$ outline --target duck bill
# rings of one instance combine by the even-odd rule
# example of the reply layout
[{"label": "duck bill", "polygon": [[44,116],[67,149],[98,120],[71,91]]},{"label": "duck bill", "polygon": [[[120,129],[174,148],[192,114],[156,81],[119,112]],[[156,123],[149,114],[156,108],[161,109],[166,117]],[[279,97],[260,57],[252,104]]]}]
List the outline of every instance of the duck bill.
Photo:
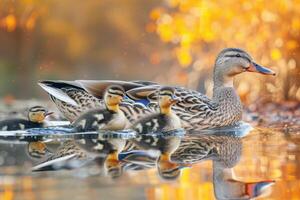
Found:
[{"label": "duck bill", "polygon": [[55,112],[48,112],[43,115],[46,117],[53,114]]},{"label": "duck bill", "polygon": [[252,62],[248,68],[247,67],[247,71],[251,72],[255,72],[260,73],[266,75],[271,75],[275,76],[276,74],[275,72],[270,69],[267,68],[257,64],[258,63]]}]

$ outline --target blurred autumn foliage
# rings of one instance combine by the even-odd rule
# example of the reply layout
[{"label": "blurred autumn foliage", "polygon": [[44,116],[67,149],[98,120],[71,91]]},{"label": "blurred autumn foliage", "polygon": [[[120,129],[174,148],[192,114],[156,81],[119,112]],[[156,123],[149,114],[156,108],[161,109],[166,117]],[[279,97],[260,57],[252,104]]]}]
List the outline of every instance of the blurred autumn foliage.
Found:
[{"label": "blurred autumn foliage", "polygon": [[161,43],[155,34],[146,34],[145,27],[149,20],[148,15],[155,6],[159,5],[160,1],[147,1],[140,5],[139,0],[126,0],[122,1],[114,0],[89,1],[71,0],[40,0],[0,0],[0,96],[11,94],[19,98],[37,97],[44,92],[37,86],[36,82],[41,79],[147,79],[153,79],[159,70],[148,70],[145,74],[145,68],[151,66],[149,56]]},{"label": "blurred autumn foliage", "polygon": [[[207,77],[207,71],[211,71],[216,54],[224,47],[238,47],[247,50],[257,62],[273,69],[277,72],[278,76],[274,78],[252,75],[241,75],[239,80],[238,89],[244,101],[253,101],[259,98],[265,97],[270,100],[300,100],[300,50],[299,46],[300,36],[300,1],[294,0],[275,0],[271,2],[266,0],[253,1],[239,0],[226,0],[222,1],[210,0],[166,0],[166,6],[160,6],[153,10],[150,14],[152,21],[148,26],[150,31],[156,32],[163,42],[171,44],[173,48],[172,56],[176,57],[181,67],[188,69],[188,76],[190,80],[202,80],[202,84],[207,88],[212,88],[212,80]],[[192,85],[196,85],[193,81]]]},{"label": "blurred autumn foliage", "polygon": [[0,96],[11,95],[24,98],[36,96],[44,93],[35,85],[39,79],[119,79],[127,80],[134,79],[142,79],[158,81],[163,83],[181,85],[196,89],[206,93],[211,91],[212,84],[211,73],[216,54],[224,47],[239,47],[247,50],[258,63],[270,67],[278,73],[277,78],[245,74],[239,76],[237,87],[244,103],[250,103],[257,99],[277,101],[288,100],[300,100],[300,51],[299,47],[300,31],[300,2],[296,0],[275,0],[271,3],[266,0],[253,1],[235,0],[214,1],[208,0],[158,0],[150,1],[128,0],[119,1],[115,0],[88,1],[70,0],[42,0],[0,0]]}]

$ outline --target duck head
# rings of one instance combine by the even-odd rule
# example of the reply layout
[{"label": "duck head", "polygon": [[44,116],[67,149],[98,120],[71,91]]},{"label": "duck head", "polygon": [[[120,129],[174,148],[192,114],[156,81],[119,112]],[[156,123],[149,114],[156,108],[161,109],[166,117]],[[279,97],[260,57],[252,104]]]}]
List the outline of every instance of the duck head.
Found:
[{"label": "duck head", "polygon": [[33,106],[35,107],[31,107],[28,112],[28,117],[31,122],[40,123],[42,123],[45,119],[48,116],[54,113],[52,112],[47,112],[49,111],[45,108],[41,106]]},{"label": "duck head", "polygon": [[104,101],[106,106],[108,110],[115,111],[115,112],[119,111],[119,105],[122,101],[125,95],[125,91],[124,91],[123,87],[122,87],[118,85],[112,85],[107,88],[104,95]]},{"label": "duck head", "polygon": [[160,109],[161,113],[164,114],[169,114],[171,111],[171,106],[179,101],[178,100],[175,96],[174,93],[174,88],[165,86],[167,87],[161,87],[158,92],[158,102]]},{"label": "duck head", "polygon": [[254,72],[266,75],[276,75],[274,71],[265,67],[259,65],[259,64],[255,63],[251,56],[245,51],[241,49],[235,48],[227,48],[223,50],[218,54],[218,55],[215,62],[214,73],[214,87],[222,86],[231,87],[233,86],[233,78],[234,76],[244,72]]}]

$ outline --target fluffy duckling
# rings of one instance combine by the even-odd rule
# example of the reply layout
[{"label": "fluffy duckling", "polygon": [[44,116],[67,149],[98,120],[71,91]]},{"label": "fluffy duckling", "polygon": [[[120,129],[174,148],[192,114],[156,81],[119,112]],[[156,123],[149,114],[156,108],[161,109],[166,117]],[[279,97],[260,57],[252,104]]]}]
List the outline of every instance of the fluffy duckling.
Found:
[{"label": "fluffy duckling", "polygon": [[35,107],[31,107],[28,112],[28,119],[17,118],[13,119],[9,119],[1,121],[0,122],[0,129],[1,131],[5,131],[22,130],[32,128],[39,128],[44,127],[45,123],[44,121],[46,117],[52,114],[54,112],[48,112],[48,111],[45,107],[39,106],[33,106]]},{"label": "fluffy duckling", "polygon": [[143,134],[161,132],[166,132],[181,128],[181,124],[180,119],[172,110],[171,108],[173,104],[174,104],[178,101],[174,96],[174,88],[165,86],[166,87],[161,87],[158,92],[158,102],[160,110],[160,112],[155,114],[153,114],[139,120],[133,124],[132,129],[136,131],[139,134]]},{"label": "fluffy duckling", "polygon": [[119,105],[123,99],[125,95],[124,89],[120,86],[116,85],[112,85],[106,89],[104,96],[104,101],[106,108],[104,109],[97,109],[89,111],[79,117],[73,124],[76,131],[81,132],[93,131],[104,130],[122,130],[128,125],[128,121],[124,114],[120,109]]}]

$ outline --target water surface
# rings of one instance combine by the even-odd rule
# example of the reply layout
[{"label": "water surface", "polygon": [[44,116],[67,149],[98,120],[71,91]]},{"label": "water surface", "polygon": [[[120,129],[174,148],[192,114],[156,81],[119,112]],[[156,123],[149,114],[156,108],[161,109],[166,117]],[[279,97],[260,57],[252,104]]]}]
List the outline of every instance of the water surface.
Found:
[{"label": "water surface", "polygon": [[[300,199],[299,188],[300,190],[299,145],[300,141],[299,132],[288,133],[288,132],[257,127],[242,137],[235,135],[220,132],[215,135],[196,132],[182,136],[177,136],[166,138],[157,138],[154,146],[147,146],[151,138],[142,138],[138,140],[141,144],[134,154],[122,153],[118,156],[121,161],[115,162],[111,155],[124,145],[128,139],[108,139],[101,150],[87,147],[87,143],[81,141],[85,138],[91,142],[96,138],[90,137],[73,138],[67,137],[51,138],[11,137],[1,137],[0,154],[1,173],[0,178],[0,199],[20,199],[25,200],[40,199],[53,200],[73,198],[72,200],[93,198],[98,199],[190,199],[249,199],[249,192],[246,188],[252,183],[275,183],[266,185],[265,189],[257,193],[260,199]],[[87,155],[78,154],[75,147],[74,156],[67,155],[55,157],[70,157],[55,164],[39,168],[40,164],[59,151],[70,140],[79,146]],[[163,170],[167,171],[167,181],[162,172],[158,173],[157,160],[161,152],[166,153],[171,152],[170,164],[166,163],[162,164]],[[29,145],[34,144],[42,149],[46,147],[46,150],[36,154],[29,152]],[[181,171],[177,179],[177,171]],[[33,169],[42,171],[31,171]]]}]

